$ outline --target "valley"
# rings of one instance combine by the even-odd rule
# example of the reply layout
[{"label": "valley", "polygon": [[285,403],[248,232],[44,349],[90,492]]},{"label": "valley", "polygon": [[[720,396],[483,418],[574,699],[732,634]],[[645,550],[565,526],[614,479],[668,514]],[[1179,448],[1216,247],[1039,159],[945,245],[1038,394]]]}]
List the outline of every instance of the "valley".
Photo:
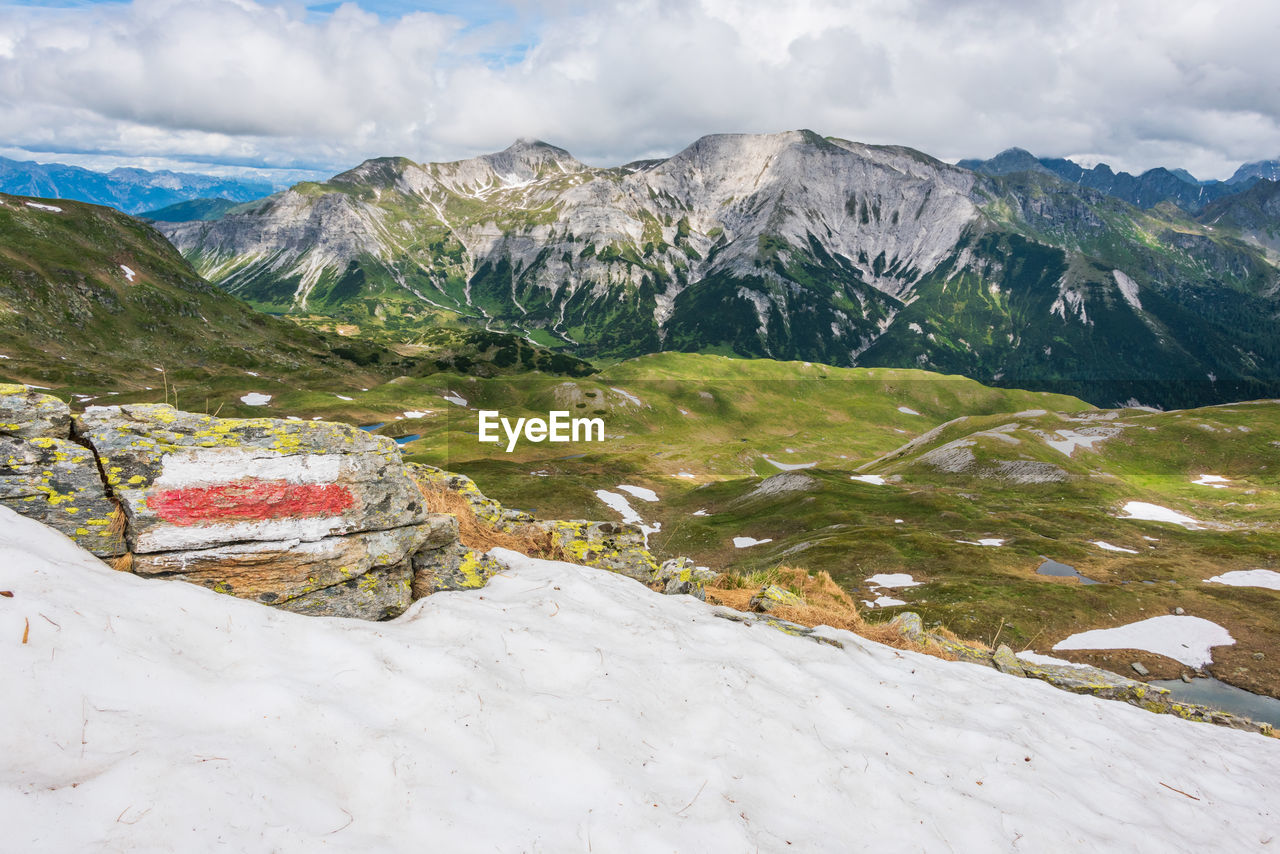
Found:
[{"label": "valley", "polygon": [[[0,377],[49,389],[77,406],[162,401],[207,414],[343,421],[396,439],[406,459],[471,476],[491,498],[544,519],[603,519],[638,525],[659,558],[681,555],[754,585],[787,566],[829,573],[877,622],[909,610],[964,637],[1126,672],[1136,663],[1153,679],[1189,676],[1198,669],[1144,650],[1054,650],[1071,635],[1180,612],[1213,621],[1232,635],[1203,673],[1252,692],[1280,697],[1280,626],[1273,589],[1208,581],[1276,571],[1280,544],[1280,405],[1275,377],[1277,274],[1271,258],[1272,182],[1257,179],[1192,211],[1165,204],[1142,210],[1041,168],[955,168],[908,149],[861,145],[804,133],[706,137],[673,158],[599,170],[546,143],[522,142],[501,153],[443,165],[388,158],[245,205],[193,203],[153,222],[186,257],[140,221],[83,203],[0,196],[6,240],[0,260],[0,299],[7,308]],[[556,412],[603,428],[602,441],[481,441],[481,410],[534,424]]]},{"label": "valley", "polygon": [[[1127,672],[1138,661],[1156,678],[1176,678],[1195,669],[1144,651],[1054,651],[1054,644],[1079,631],[1116,626],[1181,610],[1227,628],[1236,644],[1217,647],[1207,673],[1252,692],[1280,696],[1280,631],[1273,590],[1206,582],[1229,573],[1277,569],[1280,532],[1280,402],[1266,401],[1170,412],[1098,409],[1076,398],[986,387],[965,378],[911,370],[866,369],[670,353],[629,360],[582,378],[526,373],[485,378],[445,372],[386,381],[313,383],[268,374],[224,376],[216,386],[191,390],[224,416],[263,416],[346,421],[398,439],[406,459],[470,475],[490,497],[543,518],[603,519],[638,523],[659,558],[688,554],[697,564],[758,581],[781,565],[828,572],[863,605],[866,619],[883,621],[909,609],[968,638]],[[478,435],[481,408],[515,420],[561,411],[603,420],[605,441],[569,443],[480,443]],[[128,389],[90,401],[86,389],[72,386],[57,391],[83,405],[161,400],[158,390]],[[1036,573],[1047,558],[1067,565],[1094,583]],[[1159,507],[1192,521],[1189,525],[1140,519],[1142,506]],[[905,574],[912,586],[890,587],[883,578]]]}]

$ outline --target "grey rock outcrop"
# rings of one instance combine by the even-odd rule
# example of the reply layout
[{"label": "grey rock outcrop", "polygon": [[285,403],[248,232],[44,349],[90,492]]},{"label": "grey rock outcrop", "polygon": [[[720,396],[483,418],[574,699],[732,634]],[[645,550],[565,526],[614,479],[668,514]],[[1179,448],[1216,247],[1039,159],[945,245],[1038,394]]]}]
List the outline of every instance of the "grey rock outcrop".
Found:
[{"label": "grey rock outcrop", "polygon": [[997,669],[1006,674],[1020,676],[1026,675],[1022,662],[1007,645],[1001,644],[992,655],[992,665]]},{"label": "grey rock outcrop", "polygon": [[765,626],[795,637],[803,638],[813,642],[838,648],[843,648],[843,642],[822,634],[816,629],[765,614],[738,611],[725,607],[715,607],[712,613],[715,617],[742,624],[746,626]]},{"label": "grey rock outcrop", "polygon": [[0,503],[59,531],[98,557],[115,557],[125,552],[122,523],[101,479],[93,451],[71,440],[71,418],[68,406],[56,397],[40,394],[18,385],[0,385]]},{"label": "grey rock outcrop", "polygon": [[441,517],[446,524],[447,530],[425,542],[413,556],[413,598],[418,599],[438,592],[477,589],[486,585],[491,577],[503,569],[502,564],[486,554],[467,547],[458,540],[458,523],[455,517],[446,515]]},{"label": "grey rock outcrop", "polygon": [[652,578],[652,583],[658,586],[666,595],[690,595],[705,601],[706,596],[705,585],[716,577],[715,572],[695,566],[693,560],[687,557],[679,557],[665,561]]},{"label": "grey rock outcrop", "polygon": [[646,546],[643,532],[637,526],[625,523],[578,520],[559,520],[555,521],[536,521],[520,526],[518,530],[549,540],[552,546],[561,550],[571,561],[625,575],[646,584],[650,583],[660,567]]},{"label": "grey rock outcrop", "polygon": [[801,607],[805,604],[802,599],[794,594],[776,585],[766,585],[749,601],[749,607],[753,610],[759,612],[769,612],[780,606],[795,607]]},{"label": "grey rock outcrop", "polygon": [[0,384],[0,435],[23,439],[42,437],[64,439],[70,437],[71,419],[69,407],[57,397],[43,394],[22,385],[10,384]]},{"label": "grey rock outcrop", "polygon": [[801,472],[785,472],[769,477],[762,481],[755,489],[738,499],[743,502],[758,498],[772,497],[792,492],[799,492],[813,490],[817,485],[817,481],[809,475]]}]

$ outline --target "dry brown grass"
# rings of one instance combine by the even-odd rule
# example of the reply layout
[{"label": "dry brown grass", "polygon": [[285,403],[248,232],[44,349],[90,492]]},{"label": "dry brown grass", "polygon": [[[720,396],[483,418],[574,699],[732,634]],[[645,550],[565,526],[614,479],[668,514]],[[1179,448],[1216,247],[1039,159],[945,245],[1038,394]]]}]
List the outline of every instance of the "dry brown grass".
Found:
[{"label": "dry brown grass", "polygon": [[[775,584],[796,594],[806,603],[802,606],[778,606],[769,612],[771,616],[810,627],[821,625],[847,630],[862,637],[899,649],[907,649],[952,661],[956,657],[932,642],[920,643],[909,639],[887,624],[872,624],[864,620],[851,596],[832,579],[828,572],[822,570],[812,576],[803,568],[780,566],[771,572],[776,578]],[[744,611],[749,610],[749,602],[759,589],[751,586],[744,587],[732,576],[722,574],[709,584],[707,590],[708,601]],[[941,630],[952,640],[956,636],[945,630]]]},{"label": "dry brown grass", "polygon": [[460,541],[467,547],[480,552],[486,552],[493,548],[506,548],[534,557],[551,560],[568,560],[568,556],[550,531],[540,532],[532,530],[512,532],[497,530],[478,518],[465,496],[441,486],[415,481],[424,499],[424,505],[429,512],[454,516],[458,521]]},{"label": "dry brown grass", "polygon": [[[127,517],[122,505],[116,500],[107,530],[108,537],[113,544],[124,545],[127,526]],[[111,559],[108,563],[114,570],[124,572],[132,572],[134,557],[132,553],[126,550],[123,554]]]},{"label": "dry brown grass", "polygon": [[107,530],[107,534],[113,543],[123,542],[127,528],[127,517],[122,505],[118,501],[114,501],[114,508],[109,520]]}]

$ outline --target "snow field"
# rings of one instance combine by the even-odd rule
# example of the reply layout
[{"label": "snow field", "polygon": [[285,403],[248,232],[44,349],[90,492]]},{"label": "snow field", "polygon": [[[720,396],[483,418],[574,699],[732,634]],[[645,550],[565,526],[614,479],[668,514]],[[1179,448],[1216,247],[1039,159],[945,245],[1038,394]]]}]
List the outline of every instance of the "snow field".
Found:
[{"label": "snow field", "polygon": [[1264,789],[1280,776],[1280,743],[1250,734],[1193,723],[871,643],[841,631],[823,629],[843,650],[719,619],[691,596],[663,597],[620,575],[497,551],[509,568],[482,591],[436,594],[388,624],[297,616],[192,586],[113,572],[60,536],[0,508],[0,588],[15,595],[0,601],[5,759],[0,765],[0,813],[6,816],[5,843],[23,851],[150,850],[420,851],[426,839],[439,851],[855,851],[1264,850],[1278,820]]}]

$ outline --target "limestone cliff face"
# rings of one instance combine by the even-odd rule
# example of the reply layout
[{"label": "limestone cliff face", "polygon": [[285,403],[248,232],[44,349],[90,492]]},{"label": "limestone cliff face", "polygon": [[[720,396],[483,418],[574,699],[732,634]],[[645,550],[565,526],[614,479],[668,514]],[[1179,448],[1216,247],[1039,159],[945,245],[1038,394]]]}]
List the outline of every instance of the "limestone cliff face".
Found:
[{"label": "limestone cliff face", "polygon": [[[1177,209],[1140,211],[1104,193],[1063,181],[1045,168],[989,176],[946,164],[907,148],[867,145],[797,131],[777,134],[706,136],[673,157],[612,168],[589,167],[546,143],[520,141],[503,152],[453,163],[417,164],[402,158],[373,159],[323,184],[304,184],[216,221],[160,224],[166,235],[210,280],[270,310],[318,313],[389,328],[408,337],[444,314],[519,332],[587,356],[628,356],[660,350],[704,350],[849,365],[910,366],[959,373],[987,382],[1066,391],[1108,406],[1129,400],[1173,406],[1280,392],[1280,376],[1263,355],[1280,337],[1280,275],[1262,251],[1190,219]],[[1169,381],[1202,385],[1184,393],[1150,387]]]},{"label": "limestone cliff face", "polygon": [[372,160],[321,185],[304,184],[215,222],[166,223],[159,226],[207,277],[250,299],[282,307],[323,308],[380,287],[468,314],[497,317],[513,325],[545,329],[562,340],[590,346],[600,340],[598,314],[612,314],[626,324],[629,339],[605,338],[603,350],[688,335],[689,316],[699,314],[697,298],[680,299],[683,292],[718,278],[739,281],[726,294],[767,338],[769,324],[788,321],[794,267],[832,263],[840,268],[826,334],[845,336],[843,362],[891,319],[894,305],[950,252],[966,227],[978,217],[972,174],[904,149],[865,146],[801,131],[767,135],[720,135],[703,138],[672,158],[611,169],[589,168],[554,146],[523,141],[502,152],[455,163],[418,165],[403,159]]}]

